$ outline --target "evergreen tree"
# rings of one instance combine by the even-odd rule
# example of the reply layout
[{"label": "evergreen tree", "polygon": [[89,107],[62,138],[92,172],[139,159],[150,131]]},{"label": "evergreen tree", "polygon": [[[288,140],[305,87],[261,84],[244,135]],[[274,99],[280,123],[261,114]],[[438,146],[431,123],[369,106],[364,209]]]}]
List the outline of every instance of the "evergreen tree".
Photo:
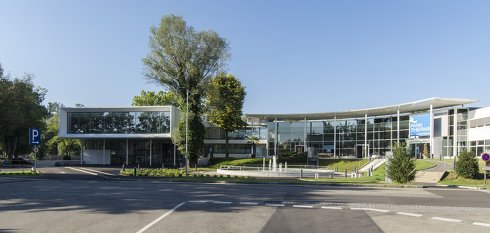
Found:
[{"label": "evergreen tree", "polygon": [[415,160],[411,157],[405,144],[399,145],[393,145],[393,154],[389,161],[387,169],[387,174],[389,178],[398,183],[402,183],[402,184],[410,182],[414,180],[416,171],[415,170]]},{"label": "evergreen tree", "polygon": [[476,159],[474,154],[471,152],[466,151],[462,151],[459,156],[456,162],[456,171],[458,175],[463,177],[466,178],[473,178],[477,175],[478,171],[478,163]]}]

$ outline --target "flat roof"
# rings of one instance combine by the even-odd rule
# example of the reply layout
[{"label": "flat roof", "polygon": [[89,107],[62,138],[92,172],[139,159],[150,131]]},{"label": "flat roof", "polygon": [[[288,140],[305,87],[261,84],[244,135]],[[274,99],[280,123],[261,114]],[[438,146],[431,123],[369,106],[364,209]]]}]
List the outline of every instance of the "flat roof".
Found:
[{"label": "flat roof", "polygon": [[374,108],[370,108],[355,110],[333,112],[311,113],[276,114],[246,114],[247,117],[251,117],[269,120],[305,120],[303,119],[312,120],[333,119],[335,118],[340,119],[355,118],[364,117],[366,113],[369,116],[373,116],[392,115],[397,114],[398,110],[402,113],[410,113],[428,111],[431,105],[435,109],[445,108],[474,103],[478,102],[478,100],[466,99],[432,97],[434,98],[430,98],[406,103]]}]

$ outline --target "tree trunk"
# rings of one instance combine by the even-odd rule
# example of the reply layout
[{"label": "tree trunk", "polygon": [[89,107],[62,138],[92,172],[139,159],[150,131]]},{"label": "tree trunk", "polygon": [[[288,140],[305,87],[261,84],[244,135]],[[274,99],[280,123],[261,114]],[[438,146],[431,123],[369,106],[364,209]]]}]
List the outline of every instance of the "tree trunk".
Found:
[{"label": "tree trunk", "polygon": [[5,152],[7,153],[9,164],[10,165],[12,164],[12,160],[14,157],[16,151],[17,145],[17,137],[15,136],[4,136],[4,144],[6,148],[5,147]]},{"label": "tree trunk", "polygon": [[227,155],[225,155],[227,159],[229,156],[229,139],[228,132],[226,132],[225,139],[225,153]]}]

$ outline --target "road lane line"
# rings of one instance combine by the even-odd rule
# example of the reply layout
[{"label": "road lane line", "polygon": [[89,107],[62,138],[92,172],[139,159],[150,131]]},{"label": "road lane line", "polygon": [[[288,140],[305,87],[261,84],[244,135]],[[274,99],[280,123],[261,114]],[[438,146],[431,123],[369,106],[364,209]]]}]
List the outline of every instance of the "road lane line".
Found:
[{"label": "road lane line", "polygon": [[323,209],[330,209],[341,210],[342,208],[343,207],[339,207],[325,206],[320,207]]},{"label": "road lane line", "polygon": [[283,207],[286,205],[282,204],[265,204],[265,206],[274,207]]},{"label": "road lane line", "polygon": [[164,214],[160,216],[160,217],[156,219],[152,222],[147,225],[135,233],[141,233],[143,232],[161,220],[183,205],[187,202],[182,202]]},{"label": "road lane line", "polygon": [[258,203],[256,202],[239,202],[240,205],[258,205]]},{"label": "road lane line", "polygon": [[91,169],[82,167],[79,167],[79,169],[85,170],[93,172],[102,174],[111,176],[115,176],[116,175],[104,172]]},{"label": "road lane line", "polygon": [[66,167],[66,168],[77,171],[85,173],[92,175],[98,176],[97,175],[99,174],[91,172],[75,168],[71,167]]},{"label": "road lane line", "polygon": [[435,220],[449,222],[460,222],[463,220],[455,219],[446,218],[438,217],[432,217],[433,220]]},{"label": "road lane line", "polygon": [[351,207],[351,210],[361,210],[374,211],[379,212],[383,212],[385,213],[390,211],[388,210],[379,209],[369,208],[363,208]]},{"label": "road lane line", "polygon": [[411,213],[401,212],[397,212],[396,214],[407,216],[416,217],[420,217],[424,215]]},{"label": "road lane line", "polygon": [[205,203],[208,201],[200,200],[191,200],[186,202],[193,203]]},{"label": "road lane line", "polygon": [[232,202],[227,202],[217,201],[212,202],[215,204],[232,204]]},{"label": "road lane line", "polygon": [[293,207],[300,208],[313,208],[313,206],[301,205],[293,205]]},{"label": "road lane line", "polygon": [[474,222],[471,224],[481,226],[490,227],[490,224],[486,223],[476,222]]}]

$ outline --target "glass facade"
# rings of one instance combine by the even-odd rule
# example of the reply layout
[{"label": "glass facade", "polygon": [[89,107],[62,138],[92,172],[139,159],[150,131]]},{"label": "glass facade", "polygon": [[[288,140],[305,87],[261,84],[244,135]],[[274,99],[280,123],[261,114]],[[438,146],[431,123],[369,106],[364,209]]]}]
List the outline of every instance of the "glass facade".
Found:
[{"label": "glass facade", "polygon": [[[255,136],[259,138],[259,140],[265,140],[267,135],[266,133],[267,131],[267,127],[263,126],[248,126],[246,127],[229,133],[229,139],[232,140],[246,140],[248,136]],[[225,138],[225,134],[226,132],[222,129],[218,127],[212,126],[208,126],[207,128],[206,126],[205,140],[224,140]]]},{"label": "glass facade", "polygon": [[155,112],[67,112],[67,133],[72,134],[127,134],[170,133],[170,112],[166,111]]},{"label": "glass facade", "polygon": [[[300,152],[305,151],[304,144],[312,151],[314,155],[331,157],[335,152],[337,156],[364,157],[366,145],[370,155],[376,154],[383,155],[390,150],[391,144],[397,141],[397,117],[389,116],[385,117],[368,117],[367,123],[364,118],[315,121],[277,122],[270,122],[267,124],[268,132],[268,146],[270,155],[274,154],[275,143],[277,143],[277,149],[279,154],[292,151]],[[400,139],[402,142],[408,140],[409,134],[409,116],[400,116]],[[366,138],[368,143],[365,145]],[[365,136],[367,130],[367,139]]]}]

